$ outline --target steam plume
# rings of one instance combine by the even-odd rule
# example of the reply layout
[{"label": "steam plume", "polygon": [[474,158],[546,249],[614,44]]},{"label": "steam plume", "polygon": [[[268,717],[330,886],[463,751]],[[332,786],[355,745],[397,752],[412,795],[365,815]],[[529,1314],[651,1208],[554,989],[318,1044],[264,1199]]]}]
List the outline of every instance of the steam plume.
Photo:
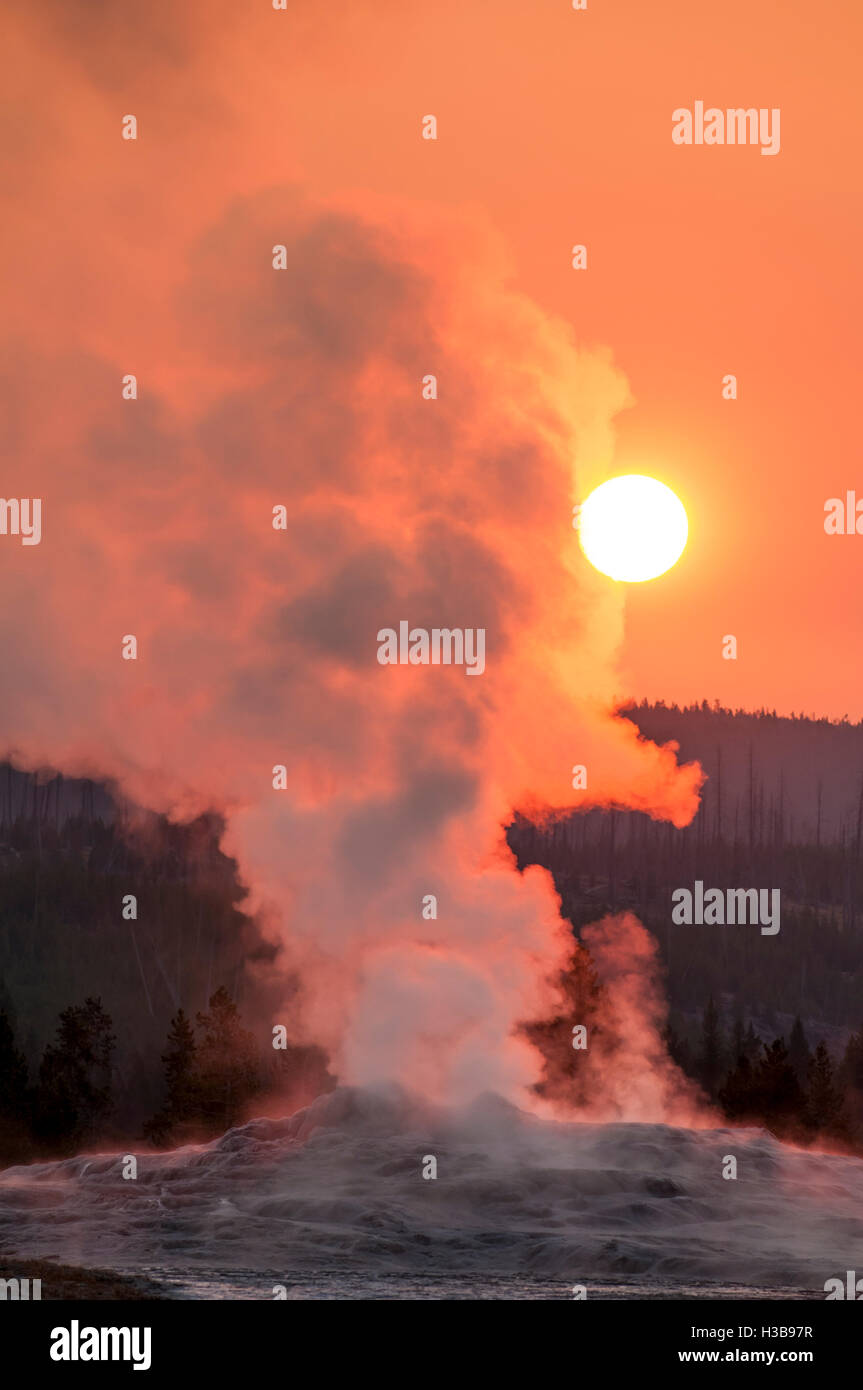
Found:
[{"label": "steam plume", "polygon": [[[304,989],[287,1020],[296,1036],[325,1044],[347,1082],[394,1077],[437,1098],[459,1099],[491,1087],[522,1101],[538,1059],[516,1025],[554,1006],[549,980],[572,948],[548,875],[516,872],[501,833],[512,812],[570,805],[572,764],[588,766],[590,803],[630,806],[683,825],[695,813],[700,775],[610,716],[621,622],[621,595],[582,563],[571,524],[578,466],[611,466],[614,416],[628,403],[627,383],[606,352],[579,348],[570,328],[509,287],[505,255],[475,217],[445,217],[360,196],[321,205],[292,185],[244,190],[236,157],[200,205],[175,179],[165,193],[174,218],[166,244],[154,244],[166,215],[153,201],[152,150],[125,151],[106,118],[119,119],[104,57],[97,73],[74,57],[66,74],[82,98],[76,139],[105,178],[125,154],[141,155],[136,196],[97,193],[92,215],[75,202],[64,242],[64,276],[31,260],[26,218],[9,225],[22,261],[4,350],[7,381],[4,495],[43,498],[43,543],[33,548],[2,538],[2,742],[19,765],[114,778],[137,803],[180,818],[214,806],[227,817],[225,849],[237,857],[254,908],[283,946],[285,980],[298,971]],[[405,619],[415,628],[484,628],[487,670],[474,680],[457,667],[379,666],[376,633]],[[231,129],[230,153],[240,142],[243,116],[225,113],[180,44],[175,59],[199,104]],[[39,196],[68,197],[67,176],[47,138],[32,160]],[[139,399],[121,399],[121,377],[138,373]],[[121,660],[121,639],[136,635],[138,660]],[[423,400],[421,382],[435,375],[439,398]],[[273,246],[285,245],[287,270],[273,270]],[[273,790],[273,766],[286,766],[287,789]],[[177,79],[166,71],[166,108],[177,99]],[[437,897],[437,918],[421,916],[425,896]],[[624,1059],[629,1078],[639,1063],[635,1041]],[[285,529],[272,528],[275,506],[286,507]],[[140,306],[141,340],[129,329]]]}]

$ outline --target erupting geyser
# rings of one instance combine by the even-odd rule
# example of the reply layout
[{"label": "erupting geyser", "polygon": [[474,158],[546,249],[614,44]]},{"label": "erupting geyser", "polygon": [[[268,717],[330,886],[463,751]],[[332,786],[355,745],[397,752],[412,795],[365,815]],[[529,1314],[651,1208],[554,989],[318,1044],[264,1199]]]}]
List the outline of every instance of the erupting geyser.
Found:
[{"label": "erupting geyser", "polygon": [[[58,312],[48,296],[22,307],[10,377],[30,476],[39,476],[45,529],[40,547],[3,549],[2,650],[16,654],[6,673],[0,719],[6,746],[20,765],[114,778],[133,801],[179,818],[213,806],[226,816],[225,850],[235,857],[266,930],[280,942],[284,1005],[275,1015],[295,1039],[325,1045],[342,1081],[364,1084],[392,1077],[432,1098],[463,1101],[488,1088],[524,1104],[541,1062],[518,1026],[555,1010],[555,979],[573,944],[549,877],[538,868],[519,875],[502,833],[514,810],[567,805],[573,757],[590,768],[590,791],[578,803],[627,805],[683,825],[694,815],[701,774],[611,716],[620,599],[586,584],[571,550],[574,465],[609,454],[611,418],[628,401],[625,380],[605,357],[576,350],[568,327],[507,288],[483,231],[462,221],[439,221],[429,255],[429,223],[399,210],[387,231],[361,206],[316,206],[291,187],[234,199],[228,211],[194,214],[168,273],[143,263],[106,308],[103,339],[176,281],[172,310],[183,332],[174,379],[165,371],[166,345],[139,346],[139,399],[121,399],[116,363],[83,344],[84,320],[70,315],[51,411],[44,409],[44,317]],[[423,663],[380,664],[378,634],[407,615],[420,633],[483,633],[483,663]],[[110,198],[99,204],[100,245],[129,235]],[[67,248],[69,282],[84,275],[91,253],[85,241]],[[440,386],[434,399],[421,390],[429,371]]]}]

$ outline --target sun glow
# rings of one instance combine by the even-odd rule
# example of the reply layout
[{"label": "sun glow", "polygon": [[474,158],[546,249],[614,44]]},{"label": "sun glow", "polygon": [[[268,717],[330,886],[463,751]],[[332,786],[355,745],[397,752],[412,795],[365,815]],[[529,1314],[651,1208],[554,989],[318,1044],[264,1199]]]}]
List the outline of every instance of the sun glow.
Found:
[{"label": "sun glow", "polygon": [[580,543],[587,558],[596,569],[612,579],[624,582],[641,582],[658,577],[674,565],[684,550],[688,534],[688,522],[685,509],[673,491],[658,480],[642,475],[627,475],[607,480],[591,492],[579,510]]}]

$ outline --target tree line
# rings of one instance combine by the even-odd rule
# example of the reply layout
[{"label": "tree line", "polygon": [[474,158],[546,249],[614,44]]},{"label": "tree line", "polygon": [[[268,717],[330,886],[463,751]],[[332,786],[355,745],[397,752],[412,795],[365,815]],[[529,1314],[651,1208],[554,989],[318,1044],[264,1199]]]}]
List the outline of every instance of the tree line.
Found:
[{"label": "tree line", "polygon": [[[706,703],[688,707],[643,702],[618,711],[657,743],[677,742],[679,762],[697,759],[706,775],[698,811],[689,826],[678,827],[614,805],[535,819],[516,814],[506,833],[520,870],[537,863],[551,871],[564,913],[577,929],[610,913],[632,911],[648,927],[659,943],[671,1005],[682,1013],[702,1008],[704,999],[730,992],[749,1014],[778,1011],[846,1030],[857,1026],[863,982],[863,726],[840,721],[781,718],[773,712],[730,711]],[[670,897],[676,888],[691,887],[696,880],[717,889],[760,887],[780,890],[782,909],[781,933],[767,942],[749,927],[672,926]]]},{"label": "tree line", "polygon": [[[320,1048],[290,1044],[266,1055],[243,1024],[237,1006],[223,985],[212,994],[207,1011],[198,1011],[192,1021],[181,1007],[172,1019],[162,1059],[162,1102],[144,1122],[135,1140],[161,1147],[216,1137],[245,1119],[254,1100],[267,1096],[299,1104],[336,1085]],[[91,997],[60,1012],[55,1039],[46,1046],[35,1076],[31,1076],[8,1013],[0,1010],[0,1165],[73,1153],[102,1142],[129,1142],[129,1135],[114,1123],[117,1079],[113,1063],[116,1041],[113,1022],[99,998]]]},{"label": "tree line", "polygon": [[852,1034],[840,1056],[835,1061],[823,1039],[812,1049],[800,1017],[795,1019],[788,1037],[778,1036],[769,1041],[762,1040],[738,1011],[730,1031],[723,1028],[719,1010],[711,997],[702,1011],[700,1036],[694,1048],[670,1026],[665,1033],[669,1054],[685,1074],[697,1082],[730,1122],[761,1125],[782,1139],[803,1144],[825,1139],[863,1154],[863,1027]]},{"label": "tree line", "polygon": [[[823,1040],[812,1049],[801,1020],[796,1018],[788,1036],[777,1036],[765,1041],[739,1009],[728,1028],[713,998],[708,999],[702,1010],[698,1029],[685,1029],[682,1019],[667,1025],[664,1039],[670,1058],[730,1124],[764,1127],[781,1139],[805,1145],[827,1142],[863,1155],[863,1025],[852,1035],[838,1057],[834,1057]],[[618,1043],[606,1004],[606,988],[599,979],[587,948],[576,942],[569,963],[556,979],[562,1004],[554,1017],[524,1024],[521,1031],[542,1055],[542,1074],[534,1089],[540,1096],[565,1108],[590,1105],[601,1082],[603,1058],[612,1059]],[[584,1051],[573,1047],[573,1022],[585,1025],[588,1045]]]},{"label": "tree line", "polygon": [[[61,1011],[55,1039],[47,1045],[33,1080],[7,1014],[0,1011],[0,1163],[7,1164],[76,1152],[104,1141],[145,1143],[161,1148],[217,1137],[247,1118],[254,1101],[265,1096],[307,1101],[336,1085],[320,1048],[292,1045],[263,1054],[223,985],[210,997],[208,1009],[190,1018],[181,1007],[172,1019],[162,1057],[162,1102],[133,1139],[113,1127],[115,1026],[97,997]],[[670,1057],[731,1123],[763,1126],[780,1138],[803,1144],[826,1140],[863,1154],[863,1027],[853,1034],[837,1060],[822,1041],[812,1050],[799,1018],[788,1035],[764,1041],[739,1011],[728,1029],[712,997],[704,1006],[696,1038],[670,1023],[664,1036]],[[572,1110],[590,1104],[601,1073],[585,1068],[586,1054],[572,1048],[572,1019],[585,1023],[594,1050],[613,1054],[616,1040],[606,1021],[605,992],[585,947],[576,944],[568,969],[559,976],[562,1006],[556,1016],[521,1026],[542,1057],[542,1075],[535,1092]]]}]

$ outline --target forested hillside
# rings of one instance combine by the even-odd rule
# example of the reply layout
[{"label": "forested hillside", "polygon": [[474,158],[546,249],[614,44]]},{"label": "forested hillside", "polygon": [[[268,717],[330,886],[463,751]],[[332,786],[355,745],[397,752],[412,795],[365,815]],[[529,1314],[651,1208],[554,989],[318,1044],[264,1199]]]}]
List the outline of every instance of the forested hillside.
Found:
[{"label": "forested hillside", "polygon": [[[612,911],[633,910],[658,940],[671,1010],[669,1045],[675,1058],[733,1116],[752,1113],[792,1134],[812,1132],[816,1115],[833,1115],[831,1132],[863,1142],[863,880],[859,863],[863,825],[863,727],[700,707],[640,706],[623,711],[648,738],[679,743],[681,760],[699,759],[708,776],[700,812],[683,830],[616,807],[579,813],[539,826],[517,815],[507,833],[520,868],[536,862],[549,868],[574,931]],[[269,1027],[275,1003],[286,995],[276,953],[245,911],[235,865],[219,851],[220,820],[214,815],[182,827],[126,806],[108,787],[0,769],[0,1068],[6,1072],[0,1091],[0,1161],[79,1143],[81,1134],[167,1139],[229,1123],[254,1096],[332,1085],[324,1056],[295,1048],[273,1058]],[[780,889],[782,926],[776,935],[763,935],[757,925],[674,925],[671,893],[698,880],[707,887]],[[56,1097],[75,1093],[79,1109],[62,1109]],[[61,1134],[44,1125],[48,1115],[60,1115]],[[554,1020],[536,1035],[554,1036]]]}]

